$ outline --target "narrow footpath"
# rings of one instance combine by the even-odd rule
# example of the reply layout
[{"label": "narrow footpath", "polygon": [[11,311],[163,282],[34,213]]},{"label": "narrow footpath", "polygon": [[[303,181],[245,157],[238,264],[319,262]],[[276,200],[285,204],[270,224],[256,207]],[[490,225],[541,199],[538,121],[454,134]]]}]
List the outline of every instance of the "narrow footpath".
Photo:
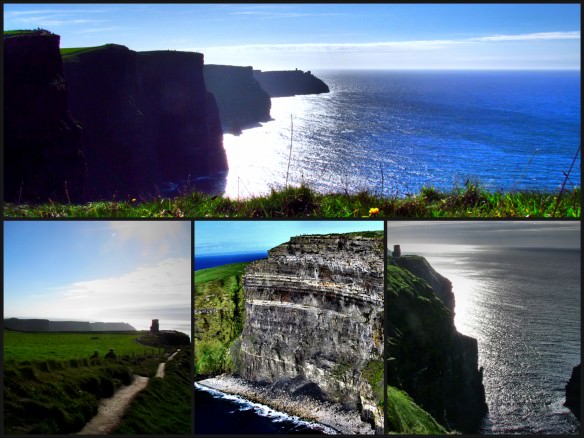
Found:
[{"label": "narrow footpath", "polygon": [[[84,427],[78,434],[89,435],[99,435],[110,434],[118,427],[125,412],[136,395],[141,391],[147,387],[150,378],[137,375],[134,375],[134,380],[131,384],[120,389],[111,397],[100,401],[98,412]],[[155,378],[164,378],[165,374],[165,368],[166,362],[161,362],[158,367]],[[180,350],[180,348],[169,357],[167,361],[171,361]]]}]

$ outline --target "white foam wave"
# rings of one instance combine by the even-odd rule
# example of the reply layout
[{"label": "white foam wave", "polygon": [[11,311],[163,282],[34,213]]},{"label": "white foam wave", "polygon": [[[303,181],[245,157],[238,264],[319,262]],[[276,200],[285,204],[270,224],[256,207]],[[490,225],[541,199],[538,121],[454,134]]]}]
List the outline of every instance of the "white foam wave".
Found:
[{"label": "white foam wave", "polygon": [[253,410],[257,415],[268,418],[275,423],[290,422],[298,426],[302,426],[327,434],[338,434],[338,431],[328,426],[318,423],[304,420],[299,417],[275,410],[267,405],[251,401],[237,395],[228,394],[195,382],[195,388],[208,393],[214,397],[232,401],[239,405],[239,411],[246,411]]}]

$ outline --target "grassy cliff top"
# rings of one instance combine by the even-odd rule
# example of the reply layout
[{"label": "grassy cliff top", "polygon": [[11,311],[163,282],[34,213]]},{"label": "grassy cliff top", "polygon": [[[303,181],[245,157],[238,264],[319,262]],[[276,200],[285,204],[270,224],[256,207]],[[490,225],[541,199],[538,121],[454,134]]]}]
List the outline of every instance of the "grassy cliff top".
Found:
[{"label": "grassy cliff top", "polygon": [[60,48],[60,52],[63,58],[73,57],[78,55],[95,51],[104,49],[115,45],[113,44],[105,44],[100,46],[83,47],[69,48]]},{"label": "grassy cliff top", "polygon": [[18,30],[5,30],[3,33],[5,37],[19,36],[32,35],[54,35],[54,34],[46,30],[42,29],[22,29]]},{"label": "grassy cliff top", "polygon": [[195,271],[195,285],[206,283],[212,281],[218,281],[223,280],[229,277],[237,276],[242,274],[246,266],[250,262],[242,262],[236,263],[223,265],[210,268],[203,269]]}]

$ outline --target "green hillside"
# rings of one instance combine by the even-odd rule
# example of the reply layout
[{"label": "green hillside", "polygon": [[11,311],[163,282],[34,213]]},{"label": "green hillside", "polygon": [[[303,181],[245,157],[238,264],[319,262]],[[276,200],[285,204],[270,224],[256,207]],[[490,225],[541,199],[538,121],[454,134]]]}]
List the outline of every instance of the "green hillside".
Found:
[{"label": "green hillside", "polygon": [[244,270],[248,263],[235,263],[196,271],[194,275],[195,279],[194,325],[195,365],[195,376],[213,375],[226,371],[232,371],[236,365],[237,339],[242,331],[245,311],[244,300],[244,293],[242,287],[242,277]]}]

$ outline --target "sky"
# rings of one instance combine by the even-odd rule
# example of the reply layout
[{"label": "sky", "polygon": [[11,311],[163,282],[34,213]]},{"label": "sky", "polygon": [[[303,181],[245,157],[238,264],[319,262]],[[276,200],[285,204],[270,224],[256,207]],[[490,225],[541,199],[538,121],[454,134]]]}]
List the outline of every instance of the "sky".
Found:
[{"label": "sky", "polygon": [[365,231],[384,230],[383,221],[283,221],[196,221],[194,226],[195,250],[195,257],[202,256],[265,251],[290,240],[290,237],[306,234],[317,234],[346,233],[356,231]]},{"label": "sky", "polygon": [[392,250],[394,244],[399,244],[402,253],[418,253],[423,254],[434,253],[438,254],[455,251],[479,250],[487,247],[510,248],[543,248],[580,249],[580,223],[573,221],[568,222],[554,221],[437,221],[430,222],[422,221],[416,222],[401,221],[388,223],[388,249]]},{"label": "sky", "polygon": [[298,68],[304,70],[357,69],[580,69],[580,4],[566,4],[4,4],[4,26],[5,30],[43,28],[61,35],[61,47],[83,47],[114,43],[122,44],[133,50],[178,50],[203,52],[207,64],[251,65],[261,70]]},{"label": "sky", "polygon": [[152,319],[160,318],[160,329],[176,329],[190,334],[191,298],[191,239],[190,222],[146,221],[5,221],[4,226],[4,317],[35,318],[100,322],[127,322],[139,330],[148,330]]}]

